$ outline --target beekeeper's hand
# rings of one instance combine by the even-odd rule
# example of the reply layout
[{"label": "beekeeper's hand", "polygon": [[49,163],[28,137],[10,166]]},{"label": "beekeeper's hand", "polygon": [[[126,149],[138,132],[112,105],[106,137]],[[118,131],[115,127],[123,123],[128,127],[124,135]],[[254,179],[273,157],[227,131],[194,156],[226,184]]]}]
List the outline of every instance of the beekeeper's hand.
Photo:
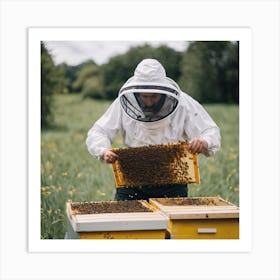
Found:
[{"label": "beekeeper's hand", "polygon": [[208,149],[208,144],[205,140],[201,139],[194,139],[190,142],[189,143],[189,149],[190,153],[194,153],[192,154],[198,153],[202,153],[206,150]]},{"label": "beekeeper's hand", "polygon": [[118,158],[118,155],[114,153],[114,152],[110,150],[105,150],[107,151],[104,151],[101,159],[105,162],[109,164],[111,164],[115,162]]}]

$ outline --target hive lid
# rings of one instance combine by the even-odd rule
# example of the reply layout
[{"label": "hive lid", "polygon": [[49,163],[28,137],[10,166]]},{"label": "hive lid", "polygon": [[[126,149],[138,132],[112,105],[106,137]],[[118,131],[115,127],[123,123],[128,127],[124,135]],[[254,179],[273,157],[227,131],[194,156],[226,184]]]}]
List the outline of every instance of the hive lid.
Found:
[{"label": "hive lid", "polygon": [[87,232],[110,231],[142,230],[154,230],[165,229],[167,228],[168,218],[162,213],[145,201],[116,201],[94,202],[68,202],[67,205],[66,210],[68,218],[73,228],[77,232]]},{"label": "hive lid", "polygon": [[179,142],[181,143],[153,145],[140,147],[113,149],[113,150],[120,158],[112,165],[115,177],[116,187],[133,186],[165,185],[168,184],[193,183],[199,184],[200,181],[197,154],[191,154],[188,150],[188,144],[185,142]]},{"label": "hive lid", "polygon": [[239,207],[219,197],[190,197],[184,198],[154,198],[149,200],[150,204],[157,208],[167,215],[171,219],[208,219],[231,218],[239,218]]}]

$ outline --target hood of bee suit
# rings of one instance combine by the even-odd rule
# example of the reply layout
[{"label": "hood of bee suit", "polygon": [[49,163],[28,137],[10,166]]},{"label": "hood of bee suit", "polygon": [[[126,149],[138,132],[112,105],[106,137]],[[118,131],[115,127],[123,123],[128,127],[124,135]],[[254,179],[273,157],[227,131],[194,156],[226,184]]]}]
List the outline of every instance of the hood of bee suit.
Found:
[{"label": "hood of bee suit", "polygon": [[[122,87],[119,92],[119,96],[122,108],[129,117],[141,122],[155,122],[163,119],[175,112],[179,101],[180,89],[178,85],[171,79],[167,77],[164,67],[162,66],[160,62],[154,59],[143,59],[137,66],[134,73],[134,76],[127,80],[127,81]],[[146,95],[146,97],[156,99],[153,105],[148,104],[143,95]]]}]

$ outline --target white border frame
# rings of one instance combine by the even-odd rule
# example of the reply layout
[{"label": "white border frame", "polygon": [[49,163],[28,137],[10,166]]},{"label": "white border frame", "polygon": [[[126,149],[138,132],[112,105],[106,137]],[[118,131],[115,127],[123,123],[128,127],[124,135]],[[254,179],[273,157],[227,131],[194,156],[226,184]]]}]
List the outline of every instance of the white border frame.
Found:
[{"label": "white border frame", "polygon": [[[248,150],[252,142],[252,33],[250,28],[196,28],[174,27],[104,28],[29,28],[28,33],[28,148],[28,178],[29,192],[28,197],[29,201],[28,226],[28,252],[159,252],[250,252],[252,247],[252,148]],[[40,41],[62,41],[106,41],[110,42],[117,41],[184,41],[240,41],[240,47],[240,164],[240,240],[235,240],[141,240],[133,241],[127,240],[40,240],[40,125],[40,88]]]}]

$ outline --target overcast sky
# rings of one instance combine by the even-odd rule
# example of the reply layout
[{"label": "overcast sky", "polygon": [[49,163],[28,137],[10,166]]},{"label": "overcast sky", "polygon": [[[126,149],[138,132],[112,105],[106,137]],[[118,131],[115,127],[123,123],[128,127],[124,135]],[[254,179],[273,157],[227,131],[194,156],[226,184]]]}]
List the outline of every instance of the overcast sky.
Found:
[{"label": "overcast sky", "polygon": [[146,43],[156,47],[163,44],[173,48],[178,51],[184,51],[189,43],[184,41],[161,42],[151,41],[147,42],[141,41],[119,42],[113,41],[115,42],[87,41],[46,41],[45,43],[47,48],[50,52],[56,64],[65,63],[69,65],[77,65],[89,59],[94,60],[98,64],[102,64],[107,62],[111,57],[116,55],[125,53],[130,47],[138,45],[142,45]]}]

